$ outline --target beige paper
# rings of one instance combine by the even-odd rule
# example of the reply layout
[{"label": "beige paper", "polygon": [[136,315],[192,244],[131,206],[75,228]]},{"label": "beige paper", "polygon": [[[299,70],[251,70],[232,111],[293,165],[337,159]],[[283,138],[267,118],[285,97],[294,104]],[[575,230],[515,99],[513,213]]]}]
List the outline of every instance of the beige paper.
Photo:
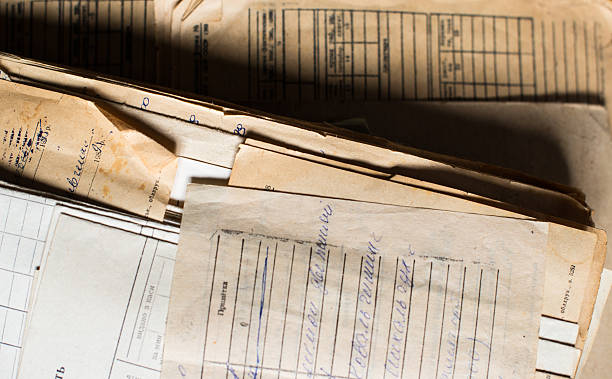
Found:
[{"label": "beige paper", "polygon": [[225,187],[189,185],[170,305],[162,378],[243,376],[305,378],[313,374],[360,377],[413,377],[460,376],[487,377],[528,377],[534,374],[537,334],[540,315],[547,224],[540,222],[275,193]]},{"label": "beige paper", "polygon": [[80,198],[86,198],[156,219],[162,219],[169,196],[176,168],[176,157],[162,146],[117,117],[97,107],[94,103],[72,96],[0,80],[0,103],[5,110],[0,117],[2,127],[0,167],[6,175],[27,183],[36,183],[69,193]]},{"label": "beige paper", "polygon": [[525,0],[511,2],[497,1],[422,2],[390,0],[375,4],[363,0],[268,2],[249,0],[172,1],[168,0],[121,2],[105,1],[74,4],[66,0],[47,1],[46,6],[21,0],[1,0],[0,17],[7,20],[4,38],[0,39],[0,50],[66,65],[88,68],[141,81],[146,81],[235,101],[246,102],[292,116],[303,105],[319,103],[314,118],[322,114],[328,101],[352,103],[343,118],[353,117],[360,104],[377,101],[393,103],[401,110],[401,100],[499,99],[603,103],[612,87],[606,85],[606,71],[610,71],[610,50],[606,40],[611,28],[610,5],[603,0],[573,2],[541,1],[536,4]]},{"label": "beige paper", "polygon": [[[360,103],[381,101],[398,103],[403,100],[472,100],[483,99],[536,100],[599,103],[610,97],[610,86],[606,84],[606,71],[610,71],[610,49],[607,43],[612,25],[610,5],[604,0],[573,2],[541,1],[535,4],[529,1],[490,1],[428,2],[391,0],[375,4],[363,0],[270,2],[246,0],[203,2],[184,19],[191,2],[182,0],[171,15],[157,15],[160,23],[172,23],[172,49],[180,53],[172,55],[174,71],[172,86],[203,94],[257,104],[283,114],[290,114],[302,104],[319,103],[314,119],[325,112],[324,102],[354,102],[344,118],[352,118]],[[230,72],[224,69],[229,64],[239,68]],[[168,56],[161,56],[162,66],[168,61]]]},{"label": "beige paper", "polygon": [[[462,197],[502,208],[506,207],[510,204],[525,209],[534,210],[547,215],[554,215],[561,218],[575,221],[581,224],[588,224],[590,210],[567,193],[559,192],[562,188],[553,188],[539,187],[534,183],[526,184],[510,177],[493,176],[482,172],[469,170],[439,162],[425,160],[413,157],[406,165],[405,171],[413,176],[429,179],[427,181],[404,175],[394,175],[389,172],[398,171],[397,167],[391,167],[391,162],[386,162],[379,168],[384,171],[377,171],[353,164],[332,159],[325,154],[321,156],[289,149],[285,147],[248,138],[245,144],[323,164],[381,178],[390,177],[391,181]],[[379,160],[366,160],[367,155],[378,148],[372,146],[360,145],[364,150],[363,160],[359,159],[359,163],[369,166],[377,166],[379,162],[383,162],[388,159],[402,161],[401,157],[393,156],[402,153],[390,151]],[[447,185],[436,184],[438,181]],[[435,173],[428,175],[428,171]]]},{"label": "beige paper", "polygon": [[[234,186],[274,190],[278,191],[374,202],[378,203],[438,209],[480,214],[522,218],[530,218],[528,216],[468,200],[458,197],[379,179],[344,170],[249,146],[242,145],[237,155],[230,179],[229,184]],[[581,347],[586,337],[598,285],[592,278],[597,278],[601,271],[605,254],[605,234],[599,235],[598,231],[585,231],[551,223],[549,230],[549,239],[546,256],[545,295],[543,301],[542,314],[569,321],[579,323],[579,338],[576,346]]]},{"label": "beige paper", "polygon": [[[591,358],[590,353],[596,341],[606,338],[606,330],[600,336],[598,332],[603,316],[605,317],[604,311],[608,298],[612,283],[612,271],[608,269],[604,269],[601,275],[601,279],[599,289],[594,307],[592,318],[588,333],[587,341],[584,347],[576,377],[579,379],[594,377],[594,372],[604,368],[598,367],[608,359],[604,352],[608,349],[605,343],[598,342],[599,347],[595,349],[595,353]],[[603,326],[605,330],[610,327]]]},{"label": "beige paper", "polygon": [[536,374],[534,377],[534,379],[561,379],[566,378],[566,377],[548,373],[540,372],[536,372]]},{"label": "beige paper", "polygon": [[[281,118],[272,118],[268,115],[254,113],[232,105],[223,106],[184,97],[107,79],[96,79],[75,74],[67,70],[35,62],[0,55],[0,65],[11,74],[12,79],[27,82],[34,80],[59,87],[70,81],[76,90],[83,91],[112,102],[189,121],[199,126],[209,126],[234,134],[238,137],[252,136],[313,154],[323,155],[328,158],[355,163],[381,171],[399,173],[450,186],[492,198],[500,197],[507,202],[518,195],[513,192],[508,193],[506,187],[512,186],[522,193],[521,198],[536,210],[585,224],[589,223],[590,211],[584,204],[584,196],[577,189],[541,180],[513,171],[405,147],[376,137],[364,141],[364,136],[350,133],[322,125]],[[227,167],[226,155],[204,154],[200,153],[196,158]],[[215,142],[228,147],[233,155],[234,142],[224,138],[214,138]],[[180,132],[183,138],[192,133]]]}]

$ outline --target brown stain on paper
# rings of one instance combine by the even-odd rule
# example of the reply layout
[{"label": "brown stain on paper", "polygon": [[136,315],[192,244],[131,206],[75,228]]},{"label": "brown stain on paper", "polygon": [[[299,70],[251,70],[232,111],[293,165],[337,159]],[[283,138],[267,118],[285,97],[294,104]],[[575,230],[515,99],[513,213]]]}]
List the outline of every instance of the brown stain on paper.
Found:
[{"label": "brown stain on paper", "polygon": [[128,163],[127,159],[123,158],[117,158],[113,163],[110,169],[111,173],[113,172],[118,173],[126,167],[127,167]]},{"label": "brown stain on paper", "polygon": [[110,188],[106,185],[104,185],[102,190],[104,199],[105,198],[110,198]]}]

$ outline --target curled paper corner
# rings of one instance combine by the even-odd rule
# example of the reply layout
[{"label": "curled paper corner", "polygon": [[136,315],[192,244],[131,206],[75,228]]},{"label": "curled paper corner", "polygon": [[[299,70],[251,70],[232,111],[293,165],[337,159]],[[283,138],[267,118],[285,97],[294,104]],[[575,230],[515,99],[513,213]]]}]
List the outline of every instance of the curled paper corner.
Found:
[{"label": "curled paper corner", "polygon": [[12,81],[9,75],[0,67],[0,78],[1,80]]}]

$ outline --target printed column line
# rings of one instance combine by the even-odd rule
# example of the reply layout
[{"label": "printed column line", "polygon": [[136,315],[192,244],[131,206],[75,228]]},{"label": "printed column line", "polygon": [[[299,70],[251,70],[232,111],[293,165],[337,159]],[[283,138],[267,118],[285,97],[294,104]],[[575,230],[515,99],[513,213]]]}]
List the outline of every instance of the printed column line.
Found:
[{"label": "printed column line", "polygon": [[[229,364],[231,357],[231,351],[232,345],[233,335],[237,305],[237,300],[239,289],[241,271],[243,254],[244,248],[244,237],[241,243],[241,249],[239,261],[239,269],[237,278],[235,298],[233,311],[231,327],[230,332],[228,352],[228,356],[226,364]],[[229,370],[226,370],[226,379],[227,379],[229,374]]]},{"label": "printed column line", "polygon": [[[244,378],[246,371],[249,347],[250,343],[250,337],[252,321],[252,317],[254,301],[256,289],[258,271],[261,252],[261,246],[262,242],[260,239],[258,246],[258,251],[256,267],[253,283],[253,287],[251,305],[250,305],[248,329],[247,333],[246,346],[244,358],[244,365],[245,369],[242,376]],[[212,295],[212,288],[211,290],[211,297]]]},{"label": "printed column line", "polygon": [[491,331],[491,335],[489,347],[489,352],[486,377],[488,378],[489,376],[489,371],[490,367],[491,357],[493,346],[492,347],[493,341],[493,335],[495,322],[496,308],[497,296],[498,292],[499,274],[499,269],[497,269],[496,278],[496,282],[494,300],[494,304],[492,322]]},{"label": "printed column line", "polygon": [[431,283],[433,266],[433,262],[430,262],[430,268],[428,288],[428,292],[427,297],[425,318],[423,331],[423,335],[421,349],[421,357],[419,367],[419,373],[418,377],[420,378],[421,376],[423,360],[424,349],[425,343],[425,339],[427,328],[428,313],[431,288]]},{"label": "printed column line", "polygon": [[328,270],[329,258],[331,251],[332,250],[328,250],[325,271],[325,275],[323,287],[323,292],[321,304],[321,309],[318,326],[317,344],[315,352],[314,368],[315,376],[317,369],[317,364],[320,340],[321,327],[322,323],[325,300],[326,288]]},{"label": "printed column line", "polygon": [[336,326],[334,335],[334,339],[332,351],[332,360],[330,369],[330,373],[333,374],[333,370],[335,357],[337,338],[340,312],[342,295],[344,279],[345,268],[346,262],[346,253],[344,253],[342,271],[340,283],[340,288],[338,300],[338,309],[336,319]]},{"label": "printed column line", "polygon": [[291,289],[291,282],[292,278],[293,268],[295,249],[295,243],[293,246],[291,260],[288,280],[287,297],[284,314],[283,327],[281,337],[281,341],[279,358],[278,369],[278,373],[277,378],[280,378],[284,342],[287,319],[288,307],[290,297]]},{"label": "printed column line", "polygon": [[[354,320],[353,329],[351,334],[353,341],[354,339],[356,326],[357,314],[358,307],[359,301],[359,290],[361,282],[361,278],[363,270],[363,259],[364,257],[362,255],[360,264],[358,286],[356,300],[354,316]],[[351,345],[351,349],[349,357],[348,366],[348,370],[347,377],[350,377],[350,370],[352,362],[353,352],[353,348]]]},{"label": "printed column line", "polygon": [[403,354],[401,370],[400,377],[403,377],[403,371],[405,362],[407,342],[407,337],[408,337],[410,321],[411,311],[411,306],[412,296],[414,285],[414,278],[415,264],[416,260],[414,258],[412,268],[410,286],[410,293],[409,297],[408,314],[406,326],[406,332],[404,342]]},{"label": "printed column line", "polygon": [[368,362],[366,368],[366,379],[368,378],[369,374],[371,355],[372,357],[372,345],[375,335],[374,333],[375,327],[377,304],[379,285],[380,275],[380,271],[382,264],[382,256],[379,257],[376,288],[374,300],[374,308],[372,317],[371,321],[372,331],[370,339],[370,342],[368,350]]},{"label": "printed column line", "polygon": [[[392,303],[389,321],[388,335],[387,344],[387,348],[385,354],[385,368],[387,363],[390,344],[391,330],[392,323],[393,319],[393,312],[395,304],[395,298],[397,282],[397,274],[399,262],[399,255],[396,259],[395,271],[393,288],[392,299]],[[387,370],[385,369],[383,375],[383,379],[385,379]]]},{"label": "printed column line", "polygon": [[278,242],[276,242],[275,245],[274,260],[272,268],[272,273],[270,287],[270,297],[268,303],[268,308],[266,318],[266,328],[264,333],[263,348],[261,361],[262,367],[264,361],[267,337],[268,326],[269,324],[270,309],[272,301],[272,295],[275,273],[275,266],[277,258]]},{"label": "printed column line", "polygon": [[312,246],[310,249],[309,259],[307,269],[307,275],[304,293],[304,300],[303,305],[302,320],[300,330],[300,334],[298,346],[298,351],[296,359],[296,364],[295,373],[297,378],[299,363],[300,359],[302,339],[304,323],[307,297],[310,278],[310,270],[312,255]]},{"label": "printed column line", "polygon": [[436,372],[435,376],[437,379],[438,375],[438,371],[440,362],[440,355],[442,342],[442,338],[444,329],[444,321],[446,302],[447,298],[448,282],[450,268],[450,264],[447,264],[447,269],[445,287],[444,297],[441,326],[440,337],[439,341],[438,354],[436,368]]},{"label": "printed column line", "polygon": [[461,295],[460,310],[458,320],[457,334],[455,344],[455,350],[453,359],[452,378],[453,379],[454,379],[455,375],[456,362],[459,340],[462,316],[462,310],[464,299],[464,294],[466,274],[466,266],[464,266],[463,278],[462,283]]},{"label": "printed column line", "polygon": [[478,322],[479,316],[480,301],[481,297],[482,281],[483,270],[481,267],[480,274],[479,285],[478,296],[476,313],[476,317],[474,331],[473,343],[472,350],[470,368],[470,379],[471,379],[473,371],[473,367],[475,348],[477,333]]}]

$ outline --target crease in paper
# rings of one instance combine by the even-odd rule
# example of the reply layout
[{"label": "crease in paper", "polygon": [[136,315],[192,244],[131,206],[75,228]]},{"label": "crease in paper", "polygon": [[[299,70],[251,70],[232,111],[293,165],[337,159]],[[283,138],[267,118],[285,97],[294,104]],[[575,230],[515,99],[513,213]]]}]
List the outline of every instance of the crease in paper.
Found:
[{"label": "crease in paper", "polygon": [[131,128],[125,123],[114,117],[110,118],[93,103],[79,98],[15,83],[0,81],[0,103],[4,111],[0,117],[0,168],[20,182],[36,183],[119,208],[156,219],[162,219],[169,197],[176,167],[176,157],[161,145]]}]

